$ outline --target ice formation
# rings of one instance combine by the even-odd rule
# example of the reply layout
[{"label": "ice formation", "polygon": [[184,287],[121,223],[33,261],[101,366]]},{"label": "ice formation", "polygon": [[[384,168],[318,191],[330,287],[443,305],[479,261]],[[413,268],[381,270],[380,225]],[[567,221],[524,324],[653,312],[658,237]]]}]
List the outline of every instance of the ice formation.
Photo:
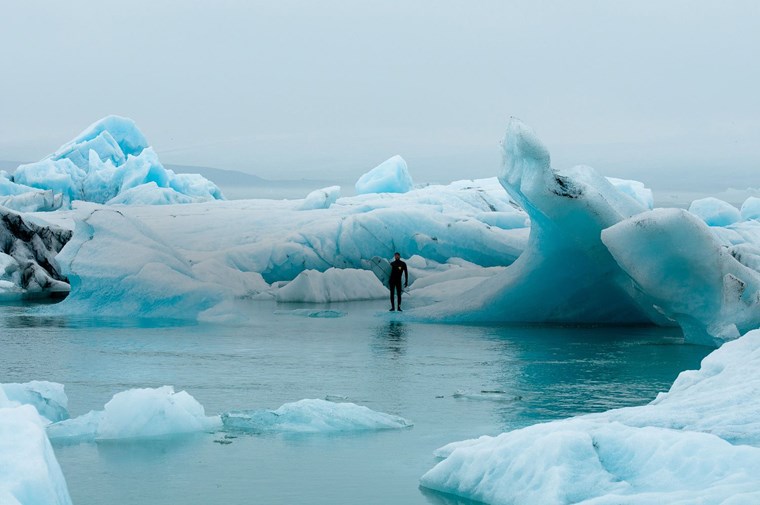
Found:
[{"label": "ice formation", "polygon": [[292,281],[276,291],[276,300],[282,302],[295,302],[326,303],[387,298],[389,289],[382,285],[375,275],[368,270],[352,269],[339,269],[331,268],[324,272],[309,270],[302,272]]},{"label": "ice formation", "polygon": [[301,210],[311,210],[328,208],[334,203],[335,203],[340,196],[340,186],[332,186],[313,191],[307,195],[300,207]]},{"label": "ice formation", "polygon": [[206,416],[203,406],[185,391],[175,392],[171,385],[157,388],[133,389],[115,394],[102,411],[93,411],[81,416],[52,424],[47,427],[47,434],[51,440],[59,442],[70,442],[167,436],[212,430],[220,427],[219,416]]},{"label": "ice formation", "polygon": [[537,425],[491,437],[454,443],[438,450],[436,454],[445,459],[422,477],[421,484],[426,487],[495,505],[521,503],[563,504],[568,503],[597,504],[701,503],[705,504],[754,503],[760,500],[760,481],[756,477],[760,468],[760,439],[758,428],[757,370],[760,365],[760,329],[727,343],[704,359],[700,370],[681,373],[669,391],[645,406],[620,409]]},{"label": "ice formation", "polygon": [[286,404],[275,410],[259,410],[222,413],[222,421],[226,430],[248,431],[258,433],[268,432],[289,433],[320,433],[396,429],[406,428],[412,426],[411,422],[398,416],[374,411],[366,407],[350,403],[336,403],[319,399],[306,399]]},{"label": "ice formation", "polygon": [[712,197],[708,197],[692,201],[688,211],[699,217],[707,224],[711,226],[726,226],[740,221],[742,217],[739,209],[728,203],[719,199]]},{"label": "ice formation", "polygon": [[756,197],[748,197],[744,202],[741,207],[740,211],[741,219],[745,221],[748,220],[760,220],[760,198]]},{"label": "ice formation", "polygon": [[413,189],[413,182],[408,170],[405,160],[401,156],[397,155],[385,161],[370,171],[361,176],[357,181],[355,185],[355,190],[357,195],[372,193],[405,193]]},{"label": "ice formation", "polygon": [[18,213],[0,207],[0,300],[63,295],[69,291],[69,286],[59,268],[55,257],[72,235],[70,231],[53,226],[44,226],[35,224]]},{"label": "ice formation", "polygon": [[[476,181],[462,181],[446,186],[431,186],[401,194],[370,194],[339,199],[328,208],[301,212],[303,201],[246,200],[163,207],[149,206],[104,206],[79,202],[73,210],[35,216],[75,229],[74,236],[57,258],[63,273],[71,280],[71,294],[64,302],[48,309],[61,312],[124,316],[195,318],[231,298],[275,294],[280,282],[293,280],[304,270],[362,269],[373,256],[391,257],[395,251],[402,251],[404,256],[420,255],[435,272],[440,264],[454,269],[456,261],[486,266],[509,265],[525,248],[528,232],[525,213],[515,208],[495,179]],[[488,225],[479,216],[498,214],[503,227]],[[297,289],[298,283],[283,291],[283,298]],[[506,229],[509,214],[515,227]],[[379,298],[380,292],[375,282],[373,291]]]},{"label": "ice formation", "polygon": [[100,203],[123,203],[159,204],[199,202],[223,198],[219,188],[198,174],[177,174],[163,166],[143,135],[132,120],[116,116],[108,116],[93,124],[50,156],[38,162],[19,166],[12,176],[0,173],[0,203],[18,210],[29,211],[35,210],[44,211],[68,205],[76,199]]},{"label": "ice formation", "polygon": [[6,398],[2,388],[0,388],[0,503],[10,505],[72,505],[65,480],[45,432],[44,426],[47,421],[43,420],[32,405],[20,405]]},{"label": "ice formation", "polygon": [[55,422],[67,419],[69,418],[68,408],[68,399],[62,384],[45,381],[32,381],[27,383],[10,383],[0,384],[0,393],[4,394],[6,401],[15,402],[19,404],[27,404],[33,406],[41,416],[50,422]]},{"label": "ice formation", "polygon": [[511,119],[503,143],[504,167],[498,179],[510,195],[527,213],[531,220],[530,238],[525,252],[503,272],[481,283],[474,289],[454,300],[441,303],[419,311],[418,318],[448,321],[554,322],[567,323],[638,323],[664,319],[659,314],[639,304],[616,282],[622,272],[600,239],[601,230],[647,209],[638,198],[629,195],[634,185],[618,182],[628,190],[622,191],[590,167],[578,166],[563,170],[551,168],[549,153],[531,129],[516,119]]}]

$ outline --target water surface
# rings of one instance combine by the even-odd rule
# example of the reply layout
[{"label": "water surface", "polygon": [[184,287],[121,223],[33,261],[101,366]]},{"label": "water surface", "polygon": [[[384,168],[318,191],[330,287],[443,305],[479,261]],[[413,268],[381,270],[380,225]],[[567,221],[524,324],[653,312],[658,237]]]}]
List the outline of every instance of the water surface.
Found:
[{"label": "water surface", "polygon": [[[0,382],[53,381],[65,384],[72,417],[103,406],[115,393],[132,388],[171,385],[196,397],[211,415],[239,409],[273,408],[305,398],[342,397],[375,410],[400,415],[416,423],[412,429],[329,435],[236,435],[214,433],[172,438],[59,446],[55,448],[75,505],[138,505],[286,503],[333,504],[445,504],[449,498],[418,489],[418,478],[436,463],[431,452],[446,443],[510,430],[538,422],[650,402],[659,391],[666,391],[681,370],[695,368],[710,349],[684,344],[678,330],[652,327],[623,327],[457,326],[413,323],[385,312],[382,301],[314,306],[241,301],[239,309],[250,316],[252,322],[237,326],[96,320],[91,318],[39,317],[31,305],[0,305]],[[331,309],[347,314],[342,318],[305,318],[303,308]]]}]

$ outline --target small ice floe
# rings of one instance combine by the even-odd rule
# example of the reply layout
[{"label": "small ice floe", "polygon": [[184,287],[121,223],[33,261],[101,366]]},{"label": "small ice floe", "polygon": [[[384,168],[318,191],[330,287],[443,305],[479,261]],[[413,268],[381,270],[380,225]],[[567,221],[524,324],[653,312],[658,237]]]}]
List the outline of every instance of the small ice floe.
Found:
[{"label": "small ice floe", "polygon": [[399,416],[374,411],[366,407],[350,403],[339,403],[318,399],[304,399],[293,403],[288,403],[275,410],[249,410],[224,413],[221,417],[224,429],[256,433],[327,433],[378,430],[397,429],[411,427],[413,423]]},{"label": "small ice floe", "polygon": [[521,400],[523,396],[511,394],[505,391],[494,389],[492,390],[483,390],[477,391],[457,390],[452,396],[455,398],[461,398],[475,400],[482,400],[502,402],[512,402]]},{"label": "small ice floe", "polygon": [[344,317],[348,314],[344,311],[329,309],[296,309],[294,310],[278,310],[274,311],[274,315],[287,315],[312,318],[337,318]]}]

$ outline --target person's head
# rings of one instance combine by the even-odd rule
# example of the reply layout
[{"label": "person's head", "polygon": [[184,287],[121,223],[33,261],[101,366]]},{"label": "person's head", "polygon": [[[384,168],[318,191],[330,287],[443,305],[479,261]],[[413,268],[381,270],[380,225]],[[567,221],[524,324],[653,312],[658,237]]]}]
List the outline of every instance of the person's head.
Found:
[{"label": "person's head", "polygon": [[399,252],[395,252],[394,254],[394,258],[395,260],[399,260],[400,258],[400,254]]}]

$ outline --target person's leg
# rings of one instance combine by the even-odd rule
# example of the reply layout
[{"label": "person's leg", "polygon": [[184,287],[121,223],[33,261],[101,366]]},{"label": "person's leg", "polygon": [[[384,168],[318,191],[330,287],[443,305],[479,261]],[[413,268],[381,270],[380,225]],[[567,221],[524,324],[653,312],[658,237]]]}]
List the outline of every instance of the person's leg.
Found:
[{"label": "person's leg", "polygon": [[397,308],[400,312],[401,310],[401,304],[402,290],[402,286],[400,282],[399,282],[396,287],[397,291]]},{"label": "person's leg", "polygon": [[390,290],[390,297],[391,309],[389,310],[393,311],[395,310],[394,297],[394,292],[395,284],[391,282],[389,286]]}]

